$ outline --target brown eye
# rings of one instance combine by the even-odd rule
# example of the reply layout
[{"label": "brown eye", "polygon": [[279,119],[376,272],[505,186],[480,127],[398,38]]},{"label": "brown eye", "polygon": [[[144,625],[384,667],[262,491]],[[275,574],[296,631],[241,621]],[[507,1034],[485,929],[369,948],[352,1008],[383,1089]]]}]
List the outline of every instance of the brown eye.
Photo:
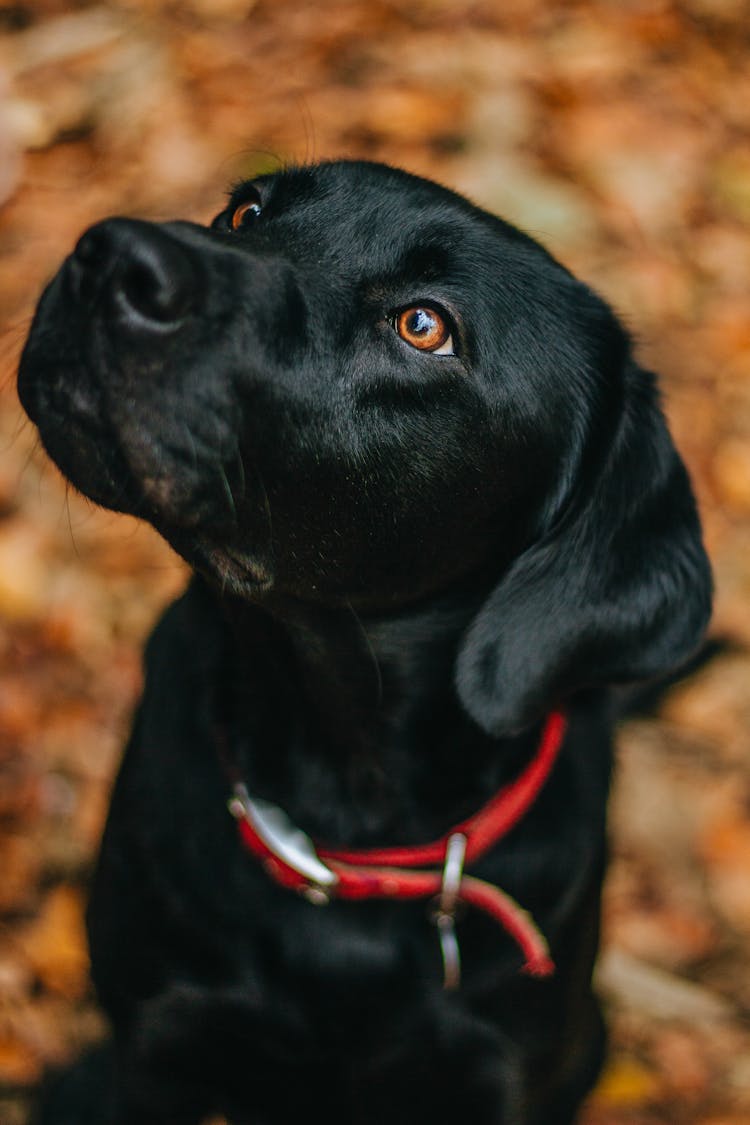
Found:
[{"label": "brown eye", "polygon": [[260,216],[262,208],[259,200],[254,198],[238,205],[231,217],[231,226],[233,230],[237,230],[244,226],[248,225]]},{"label": "brown eye", "polygon": [[441,314],[431,307],[415,306],[401,311],[396,315],[394,324],[399,336],[406,342],[417,349],[438,354],[454,354],[453,342],[449,325]]}]

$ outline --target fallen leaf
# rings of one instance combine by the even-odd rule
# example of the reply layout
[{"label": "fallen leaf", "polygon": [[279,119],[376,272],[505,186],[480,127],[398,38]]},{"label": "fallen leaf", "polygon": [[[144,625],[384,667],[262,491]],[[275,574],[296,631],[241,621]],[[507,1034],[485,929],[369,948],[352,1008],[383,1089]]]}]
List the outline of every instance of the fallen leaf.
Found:
[{"label": "fallen leaf", "polygon": [[608,1063],[592,1095],[595,1104],[599,1103],[607,1107],[637,1106],[655,1100],[660,1093],[660,1083],[658,1077],[651,1068],[632,1058],[621,1058],[616,1057]]},{"label": "fallen leaf", "polygon": [[713,478],[720,497],[734,512],[750,514],[750,447],[747,442],[738,438],[728,438],[719,447],[714,457],[712,467]]},{"label": "fallen leaf", "polygon": [[38,1055],[24,1043],[16,1038],[5,1036],[0,1032],[0,1083],[22,1086],[29,1085],[39,1080],[42,1073],[42,1062]]},{"label": "fallen leaf", "polygon": [[83,996],[87,988],[89,962],[83,918],[83,898],[78,890],[66,885],[59,885],[48,893],[36,918],[16,933],[16,940],[23,954],[40,979],[49,989],[72,999]]}]

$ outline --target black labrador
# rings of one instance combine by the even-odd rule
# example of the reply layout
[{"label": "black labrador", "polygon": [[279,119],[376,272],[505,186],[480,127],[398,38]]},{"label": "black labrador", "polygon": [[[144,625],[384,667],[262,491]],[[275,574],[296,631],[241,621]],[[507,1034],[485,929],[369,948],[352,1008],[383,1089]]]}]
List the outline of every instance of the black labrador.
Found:
[{"label": "black labrador", "polygon": [[689,480],[664,425],[652,376],[635,365],[626,334],[605,304],[526,235],[431,182],[376,163],[336,162],[281,171],[238,186],[211,227],[113,218],[88,229],[41,299],[20,366],[19,394],[50,455],[73,484],[97,503],[148,519],[196,571],[188,591],[165,615],[148,646],[145,694],[115,790],[89,911],[93,976],[114,1031],[112,1048],[65,1078],[46,1112],[49,1122],[192,1125],[217,1112],[238,1125],[278,1125],[307,1120],[368,1125],[456,1122],[550,1125],[569,1123],[600,1068],[604,1031],[591,984],[605,853],[605,810],[611,762],[607,685],[664,674],[697,646],[709,614],[710,578]]}]

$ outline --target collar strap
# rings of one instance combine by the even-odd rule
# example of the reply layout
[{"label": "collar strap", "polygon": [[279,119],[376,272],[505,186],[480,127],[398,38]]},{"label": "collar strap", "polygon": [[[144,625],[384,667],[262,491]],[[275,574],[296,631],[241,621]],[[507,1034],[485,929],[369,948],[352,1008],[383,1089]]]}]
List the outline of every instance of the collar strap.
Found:
[{"label": "collar strap", "polygon": [[429,843],[417,846],[350,850],[317,846],[274,804],[251,798],[242,782],[237,782],[228,808],[236,818],[243,843],[279,885],[296,890],[316,904],[324,904],[334,898],[342,900],[389,899],[437,899],[435,916],[443,957],[446,987],[456,987],[461,973],[453,925],[456,905],[461,902],[474,906],[494,918],[521,949],[524,959],[523,971],[535,976],[548,976],[555,970],[546,940],[529,914],[510,896],[492,884],[464,873],[464,867],[476,862],[510,832],[534,802],[554,766],[565,735],[566,719],[561,712],[552,712],[546,721],[537,751],[522,773],[472,816],[452,828],[446,835]]}]

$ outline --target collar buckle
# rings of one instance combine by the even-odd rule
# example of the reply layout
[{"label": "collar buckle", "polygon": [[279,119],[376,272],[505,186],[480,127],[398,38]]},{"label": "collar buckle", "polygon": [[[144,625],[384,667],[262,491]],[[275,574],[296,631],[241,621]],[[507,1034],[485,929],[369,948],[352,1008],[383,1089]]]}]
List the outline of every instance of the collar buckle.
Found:
[{"label": "collar buckle", "polygon": [[461,977],[461,963],[460,950],[455,928],[456,910],[459,900],[468,837],[462,833],[454,833],[447,840],[441,887],[434,919],[438,934],[443,965],[443,987],[447,990],[455,990],[460,987]]},{"label": "collar buckle", "polygon": [[271,803],[259,798],[251,798],[244,783],[238,782],[228,803],[229,810],[236,819],[245,821],[266,850],[272,856],[280,860],[308,882],[310,894],[305,896],[318,905],[328,901],[338,880],[337,874],[321,860],[312,841],[302,830],[295,826],[283,810]]}]

